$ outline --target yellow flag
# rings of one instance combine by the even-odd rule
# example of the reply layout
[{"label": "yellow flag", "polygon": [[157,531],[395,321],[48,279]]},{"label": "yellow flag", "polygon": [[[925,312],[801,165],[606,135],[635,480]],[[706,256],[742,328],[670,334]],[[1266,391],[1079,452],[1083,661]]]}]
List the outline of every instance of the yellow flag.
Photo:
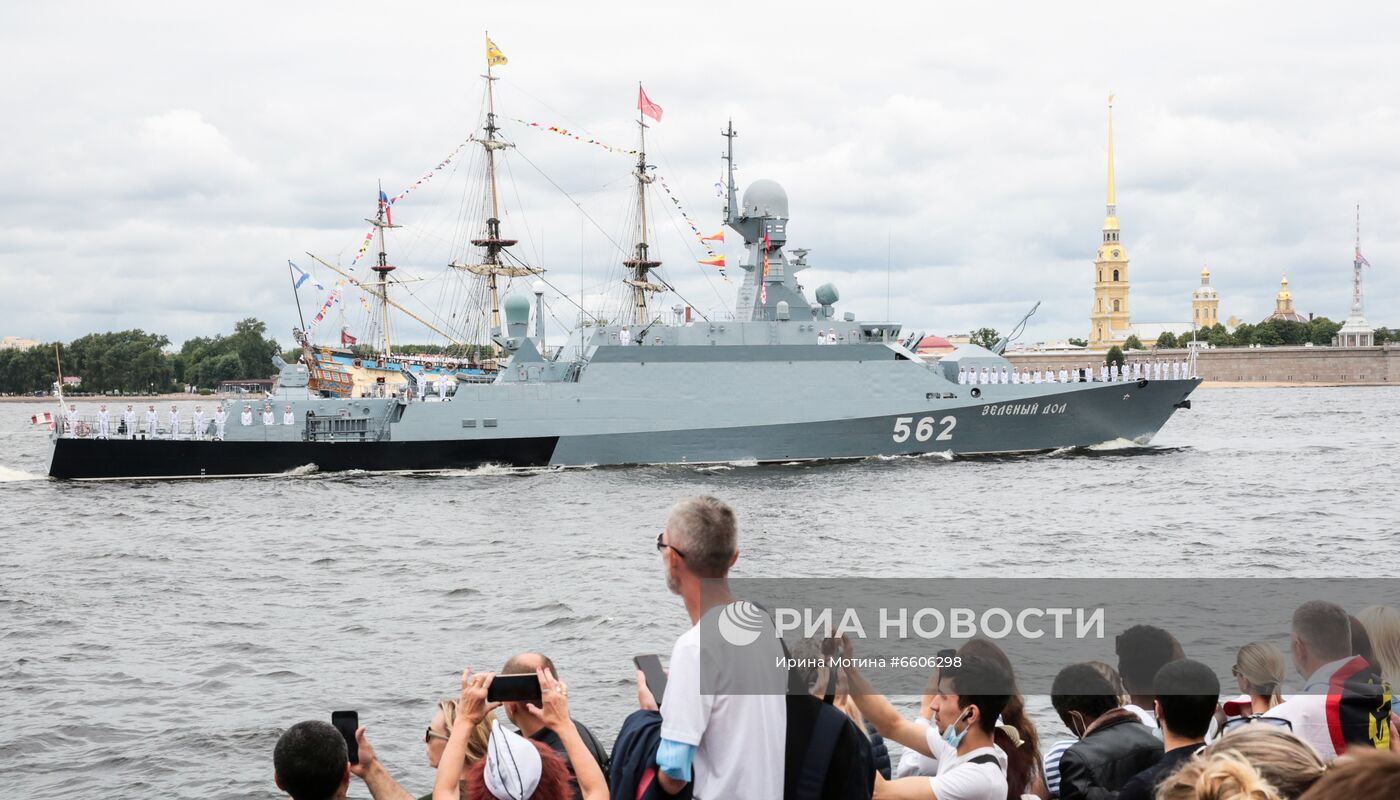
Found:
[{"label": "yellow flag", "polygon": [[486,40],[486,57],[488,66],[495,66],[508,64],[508,60],[495,44],[488,37]]}]

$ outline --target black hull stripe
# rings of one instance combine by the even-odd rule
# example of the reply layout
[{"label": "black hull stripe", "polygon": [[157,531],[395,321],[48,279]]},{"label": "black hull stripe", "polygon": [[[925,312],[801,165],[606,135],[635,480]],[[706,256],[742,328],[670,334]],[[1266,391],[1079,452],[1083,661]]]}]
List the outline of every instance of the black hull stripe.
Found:
[{"label": "black hull stripe", "polygon": [[548,466],[559,437],[524,438],[481,440],[372,442],[368,443],[239,442],[97,439],[59,439],[56,443],[49,475],[59,479],[243,477],[283,474],[313,464],[321,471],[415,472],[473,468],[488,464],[522,467]]}]

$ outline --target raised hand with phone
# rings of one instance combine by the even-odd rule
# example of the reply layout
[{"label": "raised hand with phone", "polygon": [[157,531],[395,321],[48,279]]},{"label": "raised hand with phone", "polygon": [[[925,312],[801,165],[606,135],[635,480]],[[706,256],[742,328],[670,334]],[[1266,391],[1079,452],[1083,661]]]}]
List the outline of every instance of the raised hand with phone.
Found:
[{"label": "raised hand with phone", "polygon": [[527,712],[558,735],[564,746],[581,794],[585,800],[604,800],[609,797],[609,790],[601,768],[584,741],[570,715],[567,701],[568,691],[567,686],[556,678],[551,670],[540,666],[537,672],[540,695],[539,705],[532,703],[526,705]]}]

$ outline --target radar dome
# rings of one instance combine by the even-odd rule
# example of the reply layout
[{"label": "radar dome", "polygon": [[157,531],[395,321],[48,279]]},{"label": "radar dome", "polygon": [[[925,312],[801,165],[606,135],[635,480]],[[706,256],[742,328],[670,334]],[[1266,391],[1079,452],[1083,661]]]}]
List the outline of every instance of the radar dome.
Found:
[{"label": "radar dome", "polygon": [[818,287],[815,292],[815,296],[819,304],[825,306],[830,306],[835,304],[839,299],[839,293],[835,286],[829,282]]},{"label": "radar dome", "polygon": [[743,216],[754,217],[767,217],[788,218],[788,198],[786,192],[777,182],[767,179],[759,179],[750,185],[744,193],[742,205]]},{"label": "radar dome", "polygon": [[513,295],[504,300],[504,312],[507,325],[522,324],[527,324],[530,312],[530,301],[521,295]]}]

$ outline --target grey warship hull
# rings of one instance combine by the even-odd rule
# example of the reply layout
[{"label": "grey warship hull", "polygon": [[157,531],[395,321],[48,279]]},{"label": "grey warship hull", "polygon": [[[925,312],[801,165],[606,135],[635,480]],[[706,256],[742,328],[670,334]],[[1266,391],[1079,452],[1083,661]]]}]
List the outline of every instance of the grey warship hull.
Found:
[{"label": "grey warship hull", "polygon": [[448,402],[418,402],[405,398],[290,398],[286,389],[276,403],[293,407],[297,426],[240,425],[235,412],[223,439],[57,440],[50,474],[61,479],[105,479],[258,476],[311,468],[323,471],[422,472],[470,468],[488,464],[522,467],[799,461],[945,453],[953,455],[1023,453],[1117,442],[1146,444],[1200,382],[1196,379],[1100,383],[963,385],[946,378],[936,366],[909,359],[891,345],[756,347],[739,363],[717,346],[702,349],[726,380],[720,392],[715,381],[695,379],[711,371],[680,347],[604,347],[578,381],[462,384]]}]

